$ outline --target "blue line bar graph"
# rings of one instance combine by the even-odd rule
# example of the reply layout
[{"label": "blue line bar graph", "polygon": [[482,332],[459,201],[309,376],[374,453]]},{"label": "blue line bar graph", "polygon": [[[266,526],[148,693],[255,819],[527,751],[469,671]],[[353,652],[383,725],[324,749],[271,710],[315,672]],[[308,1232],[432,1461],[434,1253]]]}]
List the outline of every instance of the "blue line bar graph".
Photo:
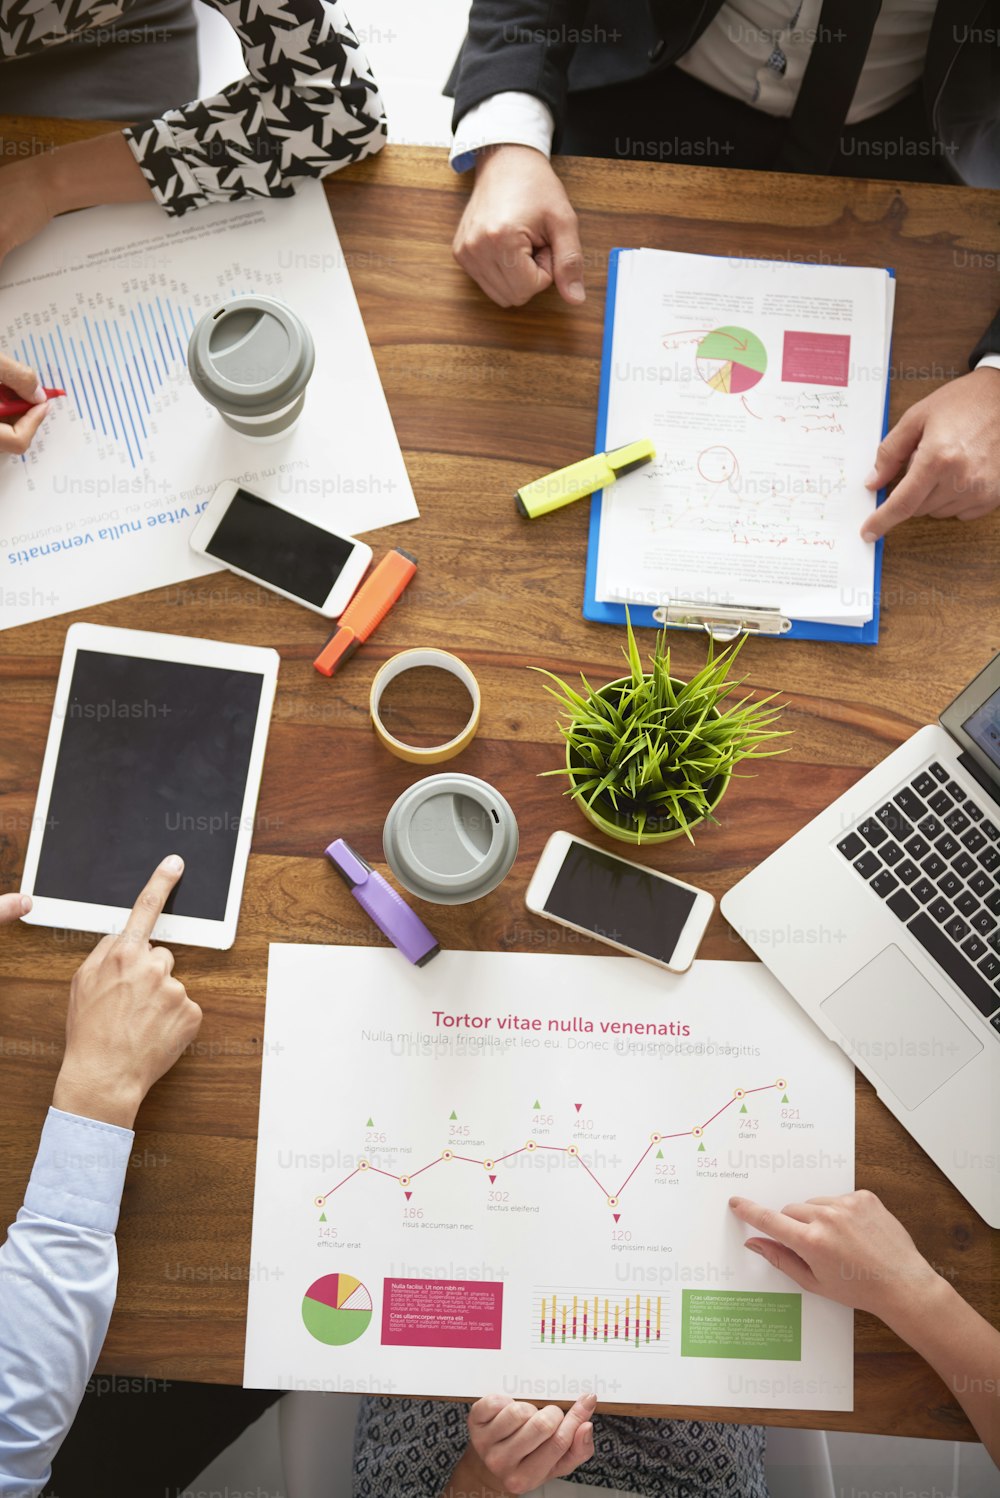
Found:
[{"label": "blue line bar graph", "polygon": [[118,317],[81,312],[74,332],[57,325],[53,331],[26,334],[10,351],[31,367],[43,372],[43,383],[67,390],[78,419],[95,434],[116,444],[132,470],[141,467],[149,439],[148,420],[153,414],[155,396],[186,363],[186,337],[197,321],[193,307],[156,294],[147,300],[139,299]]}]

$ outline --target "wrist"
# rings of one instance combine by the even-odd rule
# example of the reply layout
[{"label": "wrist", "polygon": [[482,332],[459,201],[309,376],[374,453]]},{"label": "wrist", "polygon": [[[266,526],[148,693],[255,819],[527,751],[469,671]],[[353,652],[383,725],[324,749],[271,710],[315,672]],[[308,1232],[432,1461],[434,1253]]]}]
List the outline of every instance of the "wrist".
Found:
[{"label": "wrist", "polygon": [[498,162],[502,163],[521,160],[542,158],[548,164],[548,157],[534,146],[518,143],[498,143],[479,147],[476,152],[476,175],[477,179],[490,169],[492,163]]},{"label": "wrist", "polygon": [[51,1105],[62,1111],[132,1130],[143,1095],[140,1088],[120,1081],[110,1084],[104,1079],[92,1078],[79,1068],[64,1063],[57,1078]]},{"label": "wrist", "polygon": [[73,178],[79,174],[73,171],[72,163],[68,161],[65,147],[58,147],[38,158],[32,163],[36,168],[36,183],[51,218],[72,209],[87,205],[75,200],[73,190]]},{"label": "wrist", "polygon": [[953,1286],[928,1265],[926,1281],[917,1284],[911,1283],[905,1293],[898,1297],[896,1303],[876,1312],[886,1325],[907,1344],[918,1351],[928,1329],[947,1322],[953,1313],[956,1301],[962,1300]]},{"label": "wrist", "polygon": [[444,1498],[507,1498],[506,1490],[484,1465],[473,1446],[469,1444],[453,1471]]}]

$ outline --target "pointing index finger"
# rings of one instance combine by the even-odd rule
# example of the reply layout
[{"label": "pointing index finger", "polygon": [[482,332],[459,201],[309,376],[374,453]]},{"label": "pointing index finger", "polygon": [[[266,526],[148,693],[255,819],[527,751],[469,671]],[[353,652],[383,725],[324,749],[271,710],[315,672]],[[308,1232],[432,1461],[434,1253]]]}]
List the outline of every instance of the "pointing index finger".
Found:
[{"label": "pointing index finger", "polygon": [[176,885],[184,869],[183,860],[177,855],[169,855],[157,868],[137,899],[122,933],[124,939],[148,943],[157,921],[162,913],[165,902]]},{"label": "pointing index finger", "polygon": [[807,1225],[774,1209],[768,1208],[749,1199],[738,1197],[731,1197],[729,1205],[734,1214],[744,1222],[791,1249],[798,1249],[806,1239]]}]

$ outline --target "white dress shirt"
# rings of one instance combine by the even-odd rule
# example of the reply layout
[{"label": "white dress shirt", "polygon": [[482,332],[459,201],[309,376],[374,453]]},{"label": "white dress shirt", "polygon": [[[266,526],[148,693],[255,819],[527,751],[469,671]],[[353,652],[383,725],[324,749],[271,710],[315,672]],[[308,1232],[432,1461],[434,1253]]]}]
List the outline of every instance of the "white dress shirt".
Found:
[{"label": "white dress shirt", "polygon": [[[675,65],[702,82],[765,113],[783,118],[791,115],[818,28],[822,0],[726,0],[692,48]],[[846,122],[856,124],[894,105],[911,91],[922,75],[936,0],[884,0]],[[473,108],[459,121],[450,158],[457,172],[473,166],[477,148],[503,143],[531,145],[550,154],[554,123],[550,110],[534,96],[512,91],[494,95]]]},{"label": "white dress shirt", "polygon": [[72,1424],[106,1335],[116,1293],[118,1269],[115,1235],[125,1174],[134,1138],[132,1131],[49,1108],[23,1206],[0,1251],[0,1493],[6,1498],[35,1498],[49,1479],[52,1459]]},{"label": "white dress shirt", "polygon": [[[816,31],[822,0],[733,0],[723,5],[700,39],[675,65],[701,81],[764,112],[779,116],[791,115]],[[913,88],[921,76],[936,0],[884,0],[846,124],[855,124],[894,105]],[[530,146],[550,158],[555,123],[550,109],[534,95],[508,90],[487,98],[465,114],[455,132],[449,161],[456,172],[465,172],[475,164],[477,151],[490,145],[515,144]],[[1000,354],[988,354],[975,365],[1000,369]]]}]

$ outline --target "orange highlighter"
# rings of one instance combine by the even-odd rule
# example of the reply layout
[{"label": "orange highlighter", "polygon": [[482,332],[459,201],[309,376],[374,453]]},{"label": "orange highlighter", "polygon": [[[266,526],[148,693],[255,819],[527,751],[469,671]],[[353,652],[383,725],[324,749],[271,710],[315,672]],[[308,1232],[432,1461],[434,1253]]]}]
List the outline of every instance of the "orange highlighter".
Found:
[{"label": "orange highlighter", "polygon": [[314,662],[317,672],[329,678],[369,638],[405,590],[417,570],[417,560],[402,549],[394,549],[387,554],[361,586],[340,617],[337,627]]}]

